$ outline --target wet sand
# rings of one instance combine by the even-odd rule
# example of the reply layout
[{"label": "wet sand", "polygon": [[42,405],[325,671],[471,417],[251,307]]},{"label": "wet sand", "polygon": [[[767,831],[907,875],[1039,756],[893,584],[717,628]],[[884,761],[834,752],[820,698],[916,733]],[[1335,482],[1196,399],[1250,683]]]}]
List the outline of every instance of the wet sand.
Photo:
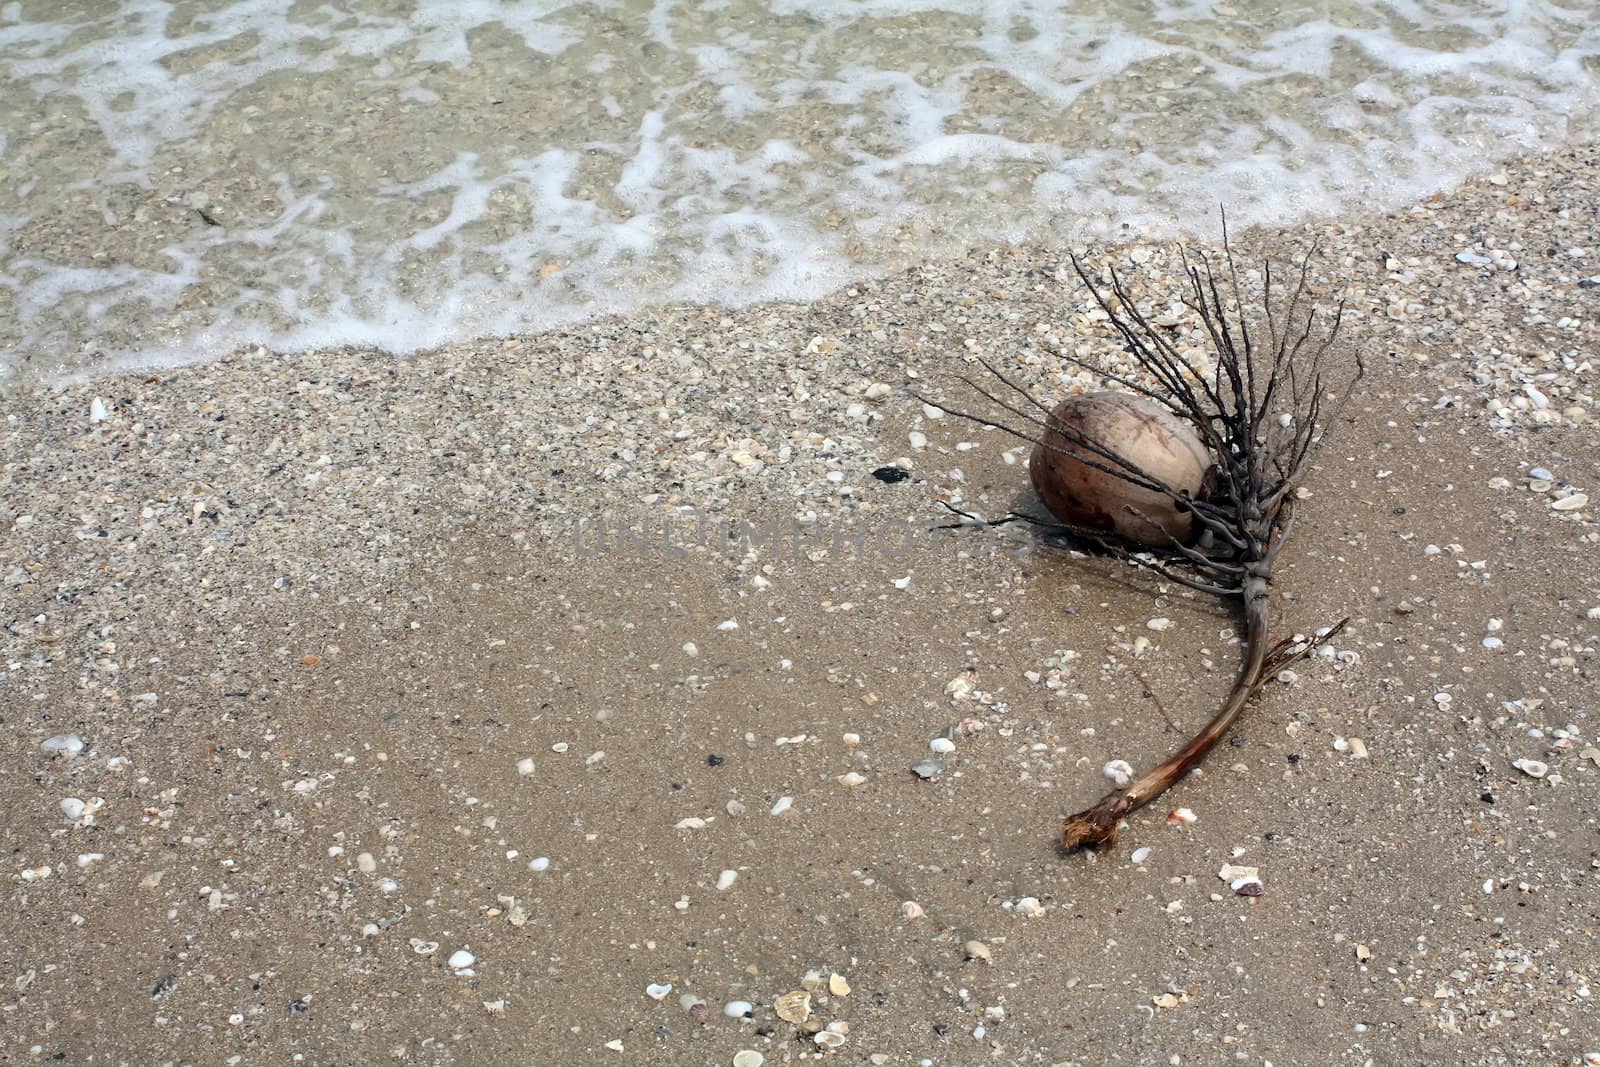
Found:
[{"label": "wet sand", "polygon": [[[239,353],[206,366],[132,374],[8,396],[0,477],[5,629],[0,635],[1,827],[9,903],[0,916],[0,1050],[19,1062],[729,1063],[743,1049],[780,1064],[820,1055],[809,1026],[849,1023],[836,1059],[854,1063],[1577,1063],[1600,1047],[1594,1022],[1600,757],[1595,703],[1600,594],[1595,378],[1600,155],[1588,147],[1530,159],[1412,211],[1242,239],[1245,251],[1322,245],[1316,285],[1348,299],[1346,335],[1371,372],[1314,472],[1272,606],[1287,633],[1352,617],[1335,650],[1274,687],[1195,778],[1132,819],[1114,852],[1060,858],[1052,847],[1060,816],[1098,798],[1109,758],[1147,768],[1204,719],[1238,655],[1224,608],[1116,564],[1023,545],[902,532],[947,521],[941,499],[993,516],[1028,502],[1022,452],[997,433],[925,413],[916,394],[958,397],[965,351],[994,356],[1045,398],[1072,387],[1057,346],[1109,348],[1059,250],[1005,249],[927,266],[805,305],[665,309],[537,336],[474,342],[402,360],[371,352]],[[757,548],[594,551],[573,533],[579,520],[647,525],[679,505],[757,532]],[[1134,245],[1092,253],[1163,289],[1177,269],[1169,250]],[[1236,896],[1217,873],[1227,862],[1259,867],[1264,895]],[[812,987],[812,1024],[780,1020],[773,998]],[[945,733],[957,744],[934,781],[909,771]],[[762,533],[800,517],[827,534],[774,545]],[[86,747],[70,759],[40,744],[71,733]],[[1563,512],[1550,504],[1578,491],[1597,503]]]}]

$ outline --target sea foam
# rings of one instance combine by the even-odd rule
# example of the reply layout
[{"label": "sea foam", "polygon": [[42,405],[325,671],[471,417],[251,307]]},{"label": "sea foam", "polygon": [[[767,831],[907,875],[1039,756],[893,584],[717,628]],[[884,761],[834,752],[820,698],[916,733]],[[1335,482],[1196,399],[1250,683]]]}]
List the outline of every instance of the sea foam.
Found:
[{"label": "sea foam", "polygon": [[1531,0],[1363,0],[1339,6],[1283,0],[729,0],[707,5],[423,0],[405,17],[385,3],[298,5],[289,0],[125,1],[100,5],[0,5],[0,379],[212,358],[247,344],[289,350],[356,344],[402,353],[467,338],[532,330],[657,303],[802,299],[912,262],[1006,240],[1057,244],[1099,235],[1214,233],[1220,200],[1236,224],[1280,225],[1413,202],[1505,156],[1591,135],[1599,98],[1600,33],[1590,5]]}]

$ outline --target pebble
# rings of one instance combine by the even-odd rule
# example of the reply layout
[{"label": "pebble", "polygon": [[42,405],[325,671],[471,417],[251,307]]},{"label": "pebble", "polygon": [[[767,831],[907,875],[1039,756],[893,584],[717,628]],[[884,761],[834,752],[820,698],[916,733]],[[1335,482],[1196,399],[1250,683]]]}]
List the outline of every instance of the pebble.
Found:
[{"label": "pebble", "polygon": [[517,762],[516,768],[519,775],[525,777],[533,775],[535,771],[535,764],[533,758],[523,758]]},{"label": "pebble", "polygon": [[954,742],[950,739],[945,737],[936,737],[929,741],[929,749],[936,754],[949,754],[954,752],[956,747]]},{"label": "pebble", "polygon": [[730,632],[739,629],[739,623],[734,619],[727,619],[717,625],[716,630],[720,632]]},{"label": "pebble", "polygon": [[931,780],[939,777],[946,771],[947,765],[945,761],[937,759],[925,759],[911,765],[911,771],[921,780]]},{"label": "pebble", "polygon": [[1587,506],[1589,499],[1586,493],[1578,492],[1551,502],[1550,507],[1554,510],[1565,512],[1579,510]]},{"label": "pebble", "polygon": [[855,771],[851,771],[837,777],[836,781],[847,788],[856,788],[866,783],[868,779],[865,775]]},{"label": "pebble", "polygon": [[460,971],[471,968],[476,961],[476,956],[471,952],[465,949],[458,949],[448,957],[447,964],[453,970]]},{"label": "pebble", "polygon": [[1133,851],[1130,857],[1131,861],[1136,864],[1142,864],[1148,859],[1152,851],[1150,847],[1141,847]]},{"label": "pebble", "polygon": [[984,942],[976,940],[967,940],[962,948],[966,959],[992,963],[992,951]]},{"label": "pebble", "polygon": [[1027,896],[1018,900],[1015,905],[1015,910],[1026,918],[1036,918],[1044,914],[1045,909],[1039,900],[1032,896]]},{"label": "pebble", "polygon": [[59,806],[64,817],[70,821],[76,821],[83,816],[87,808],[86,802],[76,797],[67,797],[60,801]]},{"label": "pebble", "polygon": [[108,418],[108,410],[106,405],[102,398],[97,396],[92,398],[90,406],[89,416],[89,420],[91,424],[103,422]]},{"label": "pebble", "polygon": [[724,869],[720,874],[716,883],[716,890],[720,892],[726,891],[733,887],[738,877],[738,871],[731,869]]},{"label": "pebble", "polygon": [[49,738],[40,743],[41,750],[48,752],[59,752],[70,757],[81,753],[85,746],[83,741],[79,735],[74,733],[56,735]]},{"label": "pebble", "polygon": [[537,872],[542,872],[548,870],[551,862],[549,858],[544,856],[540,856],[530,861],[528,865],[529,870]]},{"label": "pebble", "polygon": [[925,916],[925,909],[918,903],[914,901],[904,901],[901,906],[902,916],[908,920],[915,920]]},{"label": "pebble", "polygon": [[779,816],[792,809],[794,801],[793,796],[780,796],[769,811],[772,816]]},{"label": "pebble", "polygon": [[726,1003],[722,1013],[729,1018],[740,1018],[749,1016],[755,1008],[751,1002],[743,1000],[734,1000]]},{"label": "pebble", "polygon": [[356,863],[359,870],[365,874],[372,874],[376,872],[377,866],[377,862],[370,852],[361,852],[356,858]]},{"label": "pebble", "polygon": [[1164,631],[1170,628],[1172,624],[1172,620],[1165,617],[1156,617],[1149,619],[1146,623],[1147,629],[1158,632]]}]

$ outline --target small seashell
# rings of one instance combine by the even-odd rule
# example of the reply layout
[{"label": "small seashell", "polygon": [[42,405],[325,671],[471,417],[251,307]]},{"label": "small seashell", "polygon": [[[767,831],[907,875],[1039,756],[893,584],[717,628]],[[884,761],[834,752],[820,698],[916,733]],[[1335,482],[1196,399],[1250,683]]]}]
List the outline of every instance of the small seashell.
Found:
[{"label": "small seashell", "polygon": [[738,876],[738,871],[731,869],[726,869],[721,872],[716,883],[716,887],[717,891],[722,892],[731,888],[737,880]]},{"label": "small seashell", "polygon": [[1122,759],[1108,761],[1103,768],[1103,775],[1119,788],[1124,788],[1133,780],[1134,771],[1130,764]]},{"label": "small seashell", "polygon": [[1528,484],[1529,490],[1538,493],[1544,493],[1549,491],[1553,486],[1553,482],[1549,480],[1539,479],[1531,479]]},{"label": "small seashell", "polygon": [[1157,1008],[1166,1009],[1176,1008],[1180,1004],[1180,1000],[1176,995],[1169,993],[1163,993],[1152,998],[1152,1002]]},{"label": "small seashell", "polygon": [[1553,510],[1565,512],[1578,510],[1583,508],[1590,502],[1587,494],[1579,492],[1554,501],[1550,505]]},{"label": "small seashell", "polygon": [[1548,470],[1540,467],[1536,467],[1529,470],[1528,474],[1531,480],[1553,481],[1555,476]]},{"label": "small seashell", "polygon": [[765,1061],[764,1055],[758,1051],[752,1050],[742,1050],[733,1056],[732,1067],[761,1067]]},{"label": "small seashell", "polygon": [[1169,825],[1185,825],[1192,824],[1197,821],[1197,817],[1191,809],[1183,807],[1174,810],[1167,815],[1166,820]]},{"label": "small seashell", "polygon": [[804,990],[796,990],[777,996],[774,1001],[774,1009],[779,1018],[796,1025],[804,1023],[811,1016],[811,994]]},{"label": "small seashell", "polygon": [[773,816],[779,816],[792,809],[794,800],[793,796],[781,796],[774,804],[769,812]]},{"label": "small seashell", "polygon": [[923,780],[930,780],[938,777],[944,773],[947,768],[945,761],[937,759],[926,759],[913,764],[910,769],[917,777]]},{"label": "small seashell", "polygon": [[743,1000],[736,1000],[727,1002],[723,1009],[723,1014],[729,1018],[742,1018],[750,1015],[754,1011],[754,1006],[751,1002]]},{"label": "small seashell", "polygon": [[904,901],[901,906],[901,911],[904,918],[908,920],[915,920],[924,916],[925,912],[921,905],[914,901]]},{"label": "small seashell", "polygon": [[851,985],[845,977],[837,973],[831,973],[828,980],[828,988],[831,995],[842,997],[849,995],[852,989]]},{"label": "small seashell", "polygon": [[535,771],[535,764],[532,758],[524,758],[519,760],[516,766],[519,775],[525,777],[533,775]]},{"label": "small seashell", "polygon": [[458,949],[450,955],[447,961],[447,965],[454,970],[463,970],[471,967],[476,961],[475,954],[465,949]]},{"label": "small seashell", "polygon": [[867,777],[855,771],[851,771],[837,777],[836,781],[847,788],[856,788],[866,783]]},{"label": "small seashell", "polygon": [[946,737],[936,737],[929,741],[929,748],[933,753],[942,755],[953,753],[956,747],[953,741]]},{"label": "small seashell", "polygon": [[1028,896],[1016,901],[1015,910],[1026,918],[1035,918],[1044,914],[1045,910],[1043,906],[1036,897]]},{"label": "small seashell", "polygon": [[431,955],[437,951],[440,944],[436,941],[430,941],[413,938],[409,942],[412,949],[418,956],[427,956]]},{"label": "small seashell", "polygon": [[824,1049],[836,1049],[842,1046],[846,1041],[846,1037],[842,1034],[824,1029],[813,1036],[813,1042]]},{"label": "small seashell", "polygon": [[1152,850],[1148,847],[1142,847],[1135,850],[1130,857],[1131,861],[1136,864],[1143,864],[1149,857]]},{"label": "small seashell", "polygon": [[670,984],[652,983],[646,986],[646,994],[652,999],[658,1001],[663,1001],[668,996],[674,987]]},{"label": "small seashell", "polygon": [[74,756],[82,752],[85,746],[80,736],[74,733],[55,735],[40,743],[40,749],[47,752],[59,752],[67,756]]},{"label": "small seashell", "polygon": [[59,802],[60,809],[64,817],[70,821],[75,821],[81,818],[87,809],[87,803],[78,797],[66,797]]},{"label": "small seashell", "polygon": [[1549,771],[1548,765],[1541,761],[1523,758],[1514,761],[1513,766],[1533,778],[1540,779],[1545,778]]},{"label": "small seashell", "polygon": [[976,960],[988,963],[992,961],[992,952],[986,944],[977,940],[970,940],[964,943],[963,950],[965,958],[969,960]]}]

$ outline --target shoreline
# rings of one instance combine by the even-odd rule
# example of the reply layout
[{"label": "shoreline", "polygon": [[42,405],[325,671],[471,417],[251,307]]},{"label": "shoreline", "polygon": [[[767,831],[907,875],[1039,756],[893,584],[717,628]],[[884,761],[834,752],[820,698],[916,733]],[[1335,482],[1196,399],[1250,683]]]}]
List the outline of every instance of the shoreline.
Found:
[{"label": "shoreline", "polygon": [[[0,958],[22,982],[0,999],[0,1048],[79,1059],[118,1048],[147,1058],[301,1053],[439,1063],[613,1057],[688,1064],[813,1051],[772,1015],[772,998],[814,982],[818,1019],[850,1022],[848,1054],[899,1063],[1134,1061],[1154,1056],[1499,1063],[1582,1060],[1596,940],[1585,902],[1600,783],[1593,677],[1600,648],[1600,145],[1523,159],[1405,212],[1239,238],[1242,260],[1320,242],[1316,286],[1347,297],[1345,342],[1362,345],[1372,376],[1320,460],[1275,610],[1289,627],[1352,614],[1339,659],[1318,660],[1247,716],[1198,777],[1166,798],[1200,815],[1183,830],[1143,813],[1114,853],[1062,860],[1048,847],[1059,815],[1097,797],[1108,757],[1145,765],[1169,745],[1144,689],[1188,719],[1232,666],[1230,618],[1214,604],[1106,565],[1044,553],[795,551],[628,558],[568,551],[574,521],[678,513],[856,531],[941,521],[941,500],[995,515],[1025,499],[1024,451],[998,434],[923,410],[918,394],[955,396],[964,353],[997,357],[1041,397],[1092,386],[1057,355],[1109,345],[1059,251],[1003,248],[853,286],[811,304],[661,309],[400,358],[356,350],[255,356],[13,392],[0,427],[0,588],[11,606],[0,639],[9,886]],[[1092,253],[1160,292],[1178,276],[1172,249],[1131,243]],[[906,771],[946,731],[959,740],[946,778],[921,782]],[[1232,897],[1214,873],[1228,862],[1261,866],[1264,898]],[[1244,998],[1281,1004],[1282,1017],[1236,1031]],[[62,819],[65,798],[104,802],[90,821]],[[85,743],[73,759],[39,747],[68,733]],[[723,1017],[741,999],[755,1021]],[[823,993],[833,972],[854,991]]]}]

